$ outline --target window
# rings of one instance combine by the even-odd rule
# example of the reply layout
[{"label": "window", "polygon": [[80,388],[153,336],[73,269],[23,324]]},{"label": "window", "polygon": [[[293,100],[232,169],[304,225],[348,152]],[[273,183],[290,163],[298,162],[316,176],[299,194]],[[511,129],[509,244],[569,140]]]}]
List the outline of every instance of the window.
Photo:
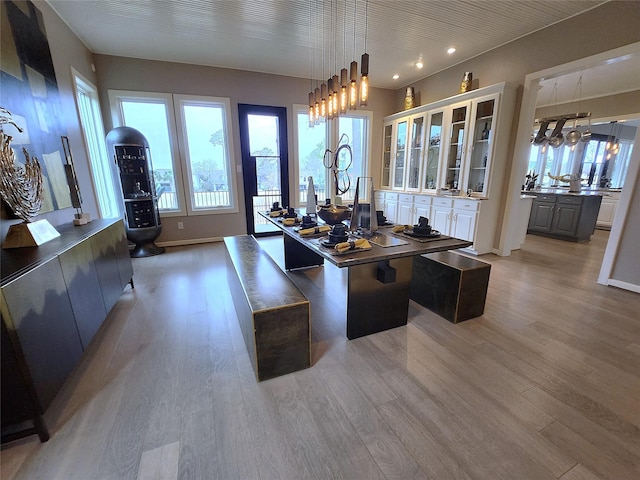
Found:
[{"label": "window", "polygon": [[76,71],[72,69],[78,112],[89,159],[89,164],[99,211],[102,218],[114,218],[122,215],[119,199],[120,195],[116,189],[116,182],[105,144],[104,130],[96,88]]},{"label": "window", "polygon": [[620,140],[620,152],[616,155],[610,179],[612,188],[621,188],[623,187],[629,165],[629,161],[633,150],[633,141],[627,140]]},{"label": "window", "polygon": [[532,145],[530,152],[529,164],[527,173],[532,170],[539,175],[537,184],[548,187],[552,186],[561,185],[567,186],[568,182],[561,182],[551,178],[548,174],[558,176],[569,175],[579,170],[580,164],[584,149],[587,144],[580,142],[574,146],[566,145],[556,148],[545,146]]},{"label": "window", "polygon": [[[309,128],[308,106],[296,105],[294,110],[297,116],[296,127],[297,179],[298,185],[294,186],[299,190],[298,205],[306,203],[307,176],[313,176],[315,189],[320,203],[326,198],[334,198],[337,194],[345,204],[354,199],[356,181],[359,176],[368,176],[369,165],[366,160],[369,155],[369,133],[371,122],[371,113],[366,111],[356,111]],[[351,147],[351,156],[346,149],[341,149],[336,174],[325,166],[334,162],[333,155],[339,147],[346,143]],[[324,162],[324,154],[327,149],[331,150]],[[336,194],[336,177],[338,190]]]},{"label": "window", "polygon": [[160,212],[164,215],[189,215],[237,212],[237,204],[235,188],[235,171],[232,167],[230,119],[230,105],[228,99],[154,93],[110,91],[109,95],[115,125],[127,125],[140,131],[148,140]]},{"label": "window", "polygon": [[174,95],[180,135],[180,149],[184,157],[187,181],[185,186],[189,194],[189,214],[208,213],[217,210],[228,212],[233,209],[236,203],[232,196],[235,186],[231,158],[229,152],[229,121],[228,114],[230,107],[228,100],[180,95]]},{"label": "window", "polygon": [[[323,158],[327,145],[327,123],[322,123],[311,128],[309,125],[309,117],[306,109],[298,109],[297,108],[296,134],[296,148],[297,170],[297,183],[294,187],[294,192],[299,192],[299,196],[296,200],[296,206],[304,205],[307,199],[308,176],[312,176],[314,181],[314,188],[321,203],[326,194],[327,189],[326,182],[327,173],[323,165]],[[292,200],[296,197],[292,194]]]}]

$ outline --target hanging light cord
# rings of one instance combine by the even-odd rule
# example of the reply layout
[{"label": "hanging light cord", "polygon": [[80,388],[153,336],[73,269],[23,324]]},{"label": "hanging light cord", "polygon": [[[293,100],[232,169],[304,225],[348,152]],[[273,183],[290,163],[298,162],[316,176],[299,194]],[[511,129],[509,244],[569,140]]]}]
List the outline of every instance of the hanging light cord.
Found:
[{"label": "hanging light cord", "polygon": [[364,46],[364,53],[366,53],[367,49],[367,45],[368,25],[368,0],[366,0],[365,7],[365,27]]}]

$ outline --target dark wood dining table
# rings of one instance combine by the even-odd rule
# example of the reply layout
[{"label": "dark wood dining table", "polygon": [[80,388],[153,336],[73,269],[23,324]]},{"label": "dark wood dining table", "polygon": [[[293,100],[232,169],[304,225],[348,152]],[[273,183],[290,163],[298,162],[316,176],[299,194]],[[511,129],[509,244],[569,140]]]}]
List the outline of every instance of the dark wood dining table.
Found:
[{"label": "dark wood dining table", "polygon": [[[346,335],[350,340],[407,324],[413,257],[434,252],[460,249],[470,246],[472,242],[442,235],[429,238],[415,238],[401,232],[393,233],[391,227],[382,227],[372,235],[365,237],[371,246],[369,250],[350,250],[340,255],[334,248],[323,246],[329,240],[326,232],[309,235],[300,235],[300,225],[286,226],[282,217],[271,217],[267,211],[259,213],[283,232],[285,269],[290,270],[321,266],[327,261],[339,268],[348,268],[346,297],[347,301]],[[325,225],[319,218],[318,225]],[[352,235],[351,240],[357,239]]]}]

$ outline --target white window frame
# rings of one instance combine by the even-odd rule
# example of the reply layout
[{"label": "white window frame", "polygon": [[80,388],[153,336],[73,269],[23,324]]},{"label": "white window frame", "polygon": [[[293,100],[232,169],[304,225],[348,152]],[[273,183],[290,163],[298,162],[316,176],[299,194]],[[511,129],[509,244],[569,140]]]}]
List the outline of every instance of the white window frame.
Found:
[{"label": "white window frame", "polygon": [[[89,169],[92,179],[93,191],[101,218],[117,218],[123,216],[123,209],[118,188],[118,182],[113,164],[110,160],[110,156],[107,150],[104,133],[104,127],[100,110],[99,99],[96,86],[71,66],[71,73],[77,112],[83,134],[83,138],[89,162]],[[81,94],[89,99],[91,112],[88,112],[82,105]]]},{"label": "white window frame", "polygon": [[[187,202],[184,187],[183,172],[180,153],[176,136],[176,127],[173,103],[173,96],[169,93],[165,93],[113,90],[109,90],[108,92],[111,115],[114,127],[125,126],[122,103],[127,101],[136,102],[163,103],[167,110],[167,121],[172,162],[178,207],[177,209],[159,209],[160,217],[187,216]],[[150,151],[151,162],[153,162],[154,151]]]},{"label": "white window frame", "polygon": [[[229,98],[173,94],[176,124],[181,128],[177,128],[179,149],[181,153],[181,161],[185,173],[184,190],[190,192],[186,204],[188,215],[203,215],[215,213],[238,213],[237,187],[233,145],[231,130],[231,110]],[[223,133],[225,140],[225,155],[226,169],[228,174],[229,196],[230,205],[221,207],[196,208],[194,198],[194,187],[192,179],[191,162],[187,160],[189,153],[186,126],[182,108],[182,105],[216,106],[224,109],[223,122]]]},{"label": "white window frame", "polygon": [[[337,120],[331,122],[331,127],[329,130],[331,149],[335,149],[342,134],[338,129],[339,122],[339,118],[362,118],[366,119],[366,128],[363,134],[364,136],[363,140],[364,150],[362,153],[362,170],[361,175],[351,175],[351,188],[355,189],[358,176],[371,177],[370,167],[371,168],[370,158],[371,156],[371,133],[373,117],[373,113],[371,111],[363,110],[357,110],[353,111],[348,111],[345,115],[341,115]],[[330,188],[330,183],[328,180],[327,187]],[[353,143],[353,138],[348,140]]]},{"label": "white window frame", "polygon": [[[366,118],[366,127],[363,141],[364,149],[362,161],[362,176],[370,176],[371,137],[371,133],[373,118],[373,112],[365,110],[350,111],[340,117],[362,118]],[[298,143],[299,143],[298,118],[299,114],[308,114],[308,105],[294,104],[293,107],[294,143],[294,157],[295,161],[292,169],[293,173],[294,183],[292,191],[297,193],[300,188],[300,180],[299,167],[300,163]],[[336,147],[341,135],[338,129],[338,120],[328,120],[326,146],[333,151]],[[330,189],[332,184],[331,173],[329,169],[325,169],[326,181],[325,183],[327,191],[323,192],[317,192],[319,201],[324,198],[332,198]],[[352,186],[355,186],[358,175],[351,175]],[[296,194],[296,201],[299,199]]]}]

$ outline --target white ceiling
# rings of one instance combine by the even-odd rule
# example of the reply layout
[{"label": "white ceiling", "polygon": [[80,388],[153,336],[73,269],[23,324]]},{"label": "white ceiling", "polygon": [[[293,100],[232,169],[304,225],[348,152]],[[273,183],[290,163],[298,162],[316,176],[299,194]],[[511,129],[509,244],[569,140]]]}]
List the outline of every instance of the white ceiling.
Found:
[{"label": "white ceiling", "polygon": [[[370,56],[370,84],[376,87],[397,89],[533,32],[602,4],[604,0],[483,0],[125,0],[46,0],[93,53],[214,66],[306,78],[326,79],[355,58],[359,62],[365,47]],[[416,68],[414,63],[420,59],[425,63],[422,71]],[[452,45],[458,50],[451,56],[445,52]],[[326,34],[322,43],[323,11]],[[589,87],[593,86],[584,79],[582,92]],[[392,80],[393,74],[399,74],[399,80]]]},{"label": "white ceiling", "polygon": [[540,83],[541,88],[538,93],[537,102],[538,107],[550,106],[562,103],[584,100],[604,96],[602,95],[621,93],[640,89],[640,50],[633,55],[627,55],[591,66],[574,72],[544,79]]}]

